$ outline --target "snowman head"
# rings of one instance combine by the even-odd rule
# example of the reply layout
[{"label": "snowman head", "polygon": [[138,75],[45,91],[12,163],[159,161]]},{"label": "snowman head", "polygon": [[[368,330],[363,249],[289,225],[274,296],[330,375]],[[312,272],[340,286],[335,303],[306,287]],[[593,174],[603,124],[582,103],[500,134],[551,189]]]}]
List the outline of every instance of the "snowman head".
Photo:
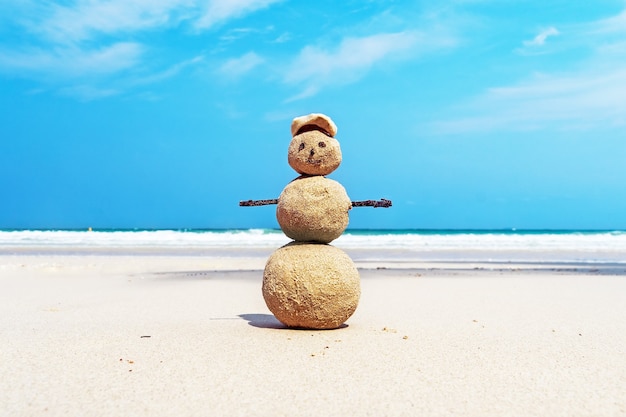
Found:
[{"label": "snowman head", "polygon": [[337,128],[333,121],[327,116],[322,114],[311,114],[304,116],[298,117],[293,120],[291,127],[291,131],[293,138],[290,144],[288,152],[288,162],[291,167],[300,174],[313,175],[326,175],[331,173],[340,165],[342,158],[339,142],[334,137],[337,132]]}]

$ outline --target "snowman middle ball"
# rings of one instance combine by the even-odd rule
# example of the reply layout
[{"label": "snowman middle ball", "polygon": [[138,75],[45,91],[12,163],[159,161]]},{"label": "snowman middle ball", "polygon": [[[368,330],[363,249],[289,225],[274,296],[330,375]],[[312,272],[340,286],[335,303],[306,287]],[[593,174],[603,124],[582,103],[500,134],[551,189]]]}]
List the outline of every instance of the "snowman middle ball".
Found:
[{"label": "snowman middle ball", "polygon": [[348,212],[352,207],[352,203],[344,188],[340,183],[322,176],[302,176],[294,180],[286,186],[279,197],[276,214],[278,222],[285,235],[297,241],[328,243],[340,236],[347,227],[349,220]]}]

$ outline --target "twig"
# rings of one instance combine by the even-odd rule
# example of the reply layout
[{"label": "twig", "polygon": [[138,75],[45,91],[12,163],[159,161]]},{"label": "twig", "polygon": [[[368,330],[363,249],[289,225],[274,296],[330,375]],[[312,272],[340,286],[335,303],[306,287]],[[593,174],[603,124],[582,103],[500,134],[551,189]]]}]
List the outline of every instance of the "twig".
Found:
[{"label": "twig", "polygon": [[390,200],[385,199],[382,199],[378,200],[374,200],[356,201],[352,202],[352,206],[355,207],[361,207],[370,206],[376,208],[387,208],[392,206],[392,201]]},{"label": "twig", "polygon": [[[387,208],[392,206],[392,201],[385,199],[378,200],[372,200],[356,201],[352,202],[352,207],[365,207],[367,206],[377,208]],[[256,206],[271,205],[278,204],[278,199],[268,199],[264,200],[248,200],[239,202],[239,206]]]},{"label": "twig", "polygon": [[278,199],[268,199],[266,200],[251,200],[241,201],[239,202],[239,206],[258,206],[269,205],[278,204]]}]

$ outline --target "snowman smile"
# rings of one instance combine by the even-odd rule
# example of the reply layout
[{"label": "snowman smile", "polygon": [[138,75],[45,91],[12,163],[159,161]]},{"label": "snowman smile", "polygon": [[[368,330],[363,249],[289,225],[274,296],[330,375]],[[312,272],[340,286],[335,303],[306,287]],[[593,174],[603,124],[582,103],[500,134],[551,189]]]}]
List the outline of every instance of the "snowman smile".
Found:
[{"label": "snowman smile", "polygon": [[322,160],[320,159],[313,159],[309,158],[308,157],[307,162],[311,164],[318,165],[322,163]]}]

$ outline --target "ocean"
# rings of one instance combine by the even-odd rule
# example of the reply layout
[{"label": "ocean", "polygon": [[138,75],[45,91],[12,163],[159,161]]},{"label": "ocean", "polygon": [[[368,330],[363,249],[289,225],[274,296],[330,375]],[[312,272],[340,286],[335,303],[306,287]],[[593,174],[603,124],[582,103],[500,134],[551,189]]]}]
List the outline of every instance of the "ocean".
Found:
[{"label": "ocean", "polygon": [[[602,263],[626,263],[626,231],[525,230],[348,230],[331,244],[358,256],[373,258],[379,253],[381,258],[387,257],[418,260],[453,260],[540,261]],[[0,254],[42,250],[47,252],[65,248],[80,249],[82,253],[91,250],[114,249],[118,251],[141,249],[152,249],[208,253],[212,250],[224,250],[234,253],[238,250],[272,250],[291,241],[278,229],[184,230],[0,230]]]}]

